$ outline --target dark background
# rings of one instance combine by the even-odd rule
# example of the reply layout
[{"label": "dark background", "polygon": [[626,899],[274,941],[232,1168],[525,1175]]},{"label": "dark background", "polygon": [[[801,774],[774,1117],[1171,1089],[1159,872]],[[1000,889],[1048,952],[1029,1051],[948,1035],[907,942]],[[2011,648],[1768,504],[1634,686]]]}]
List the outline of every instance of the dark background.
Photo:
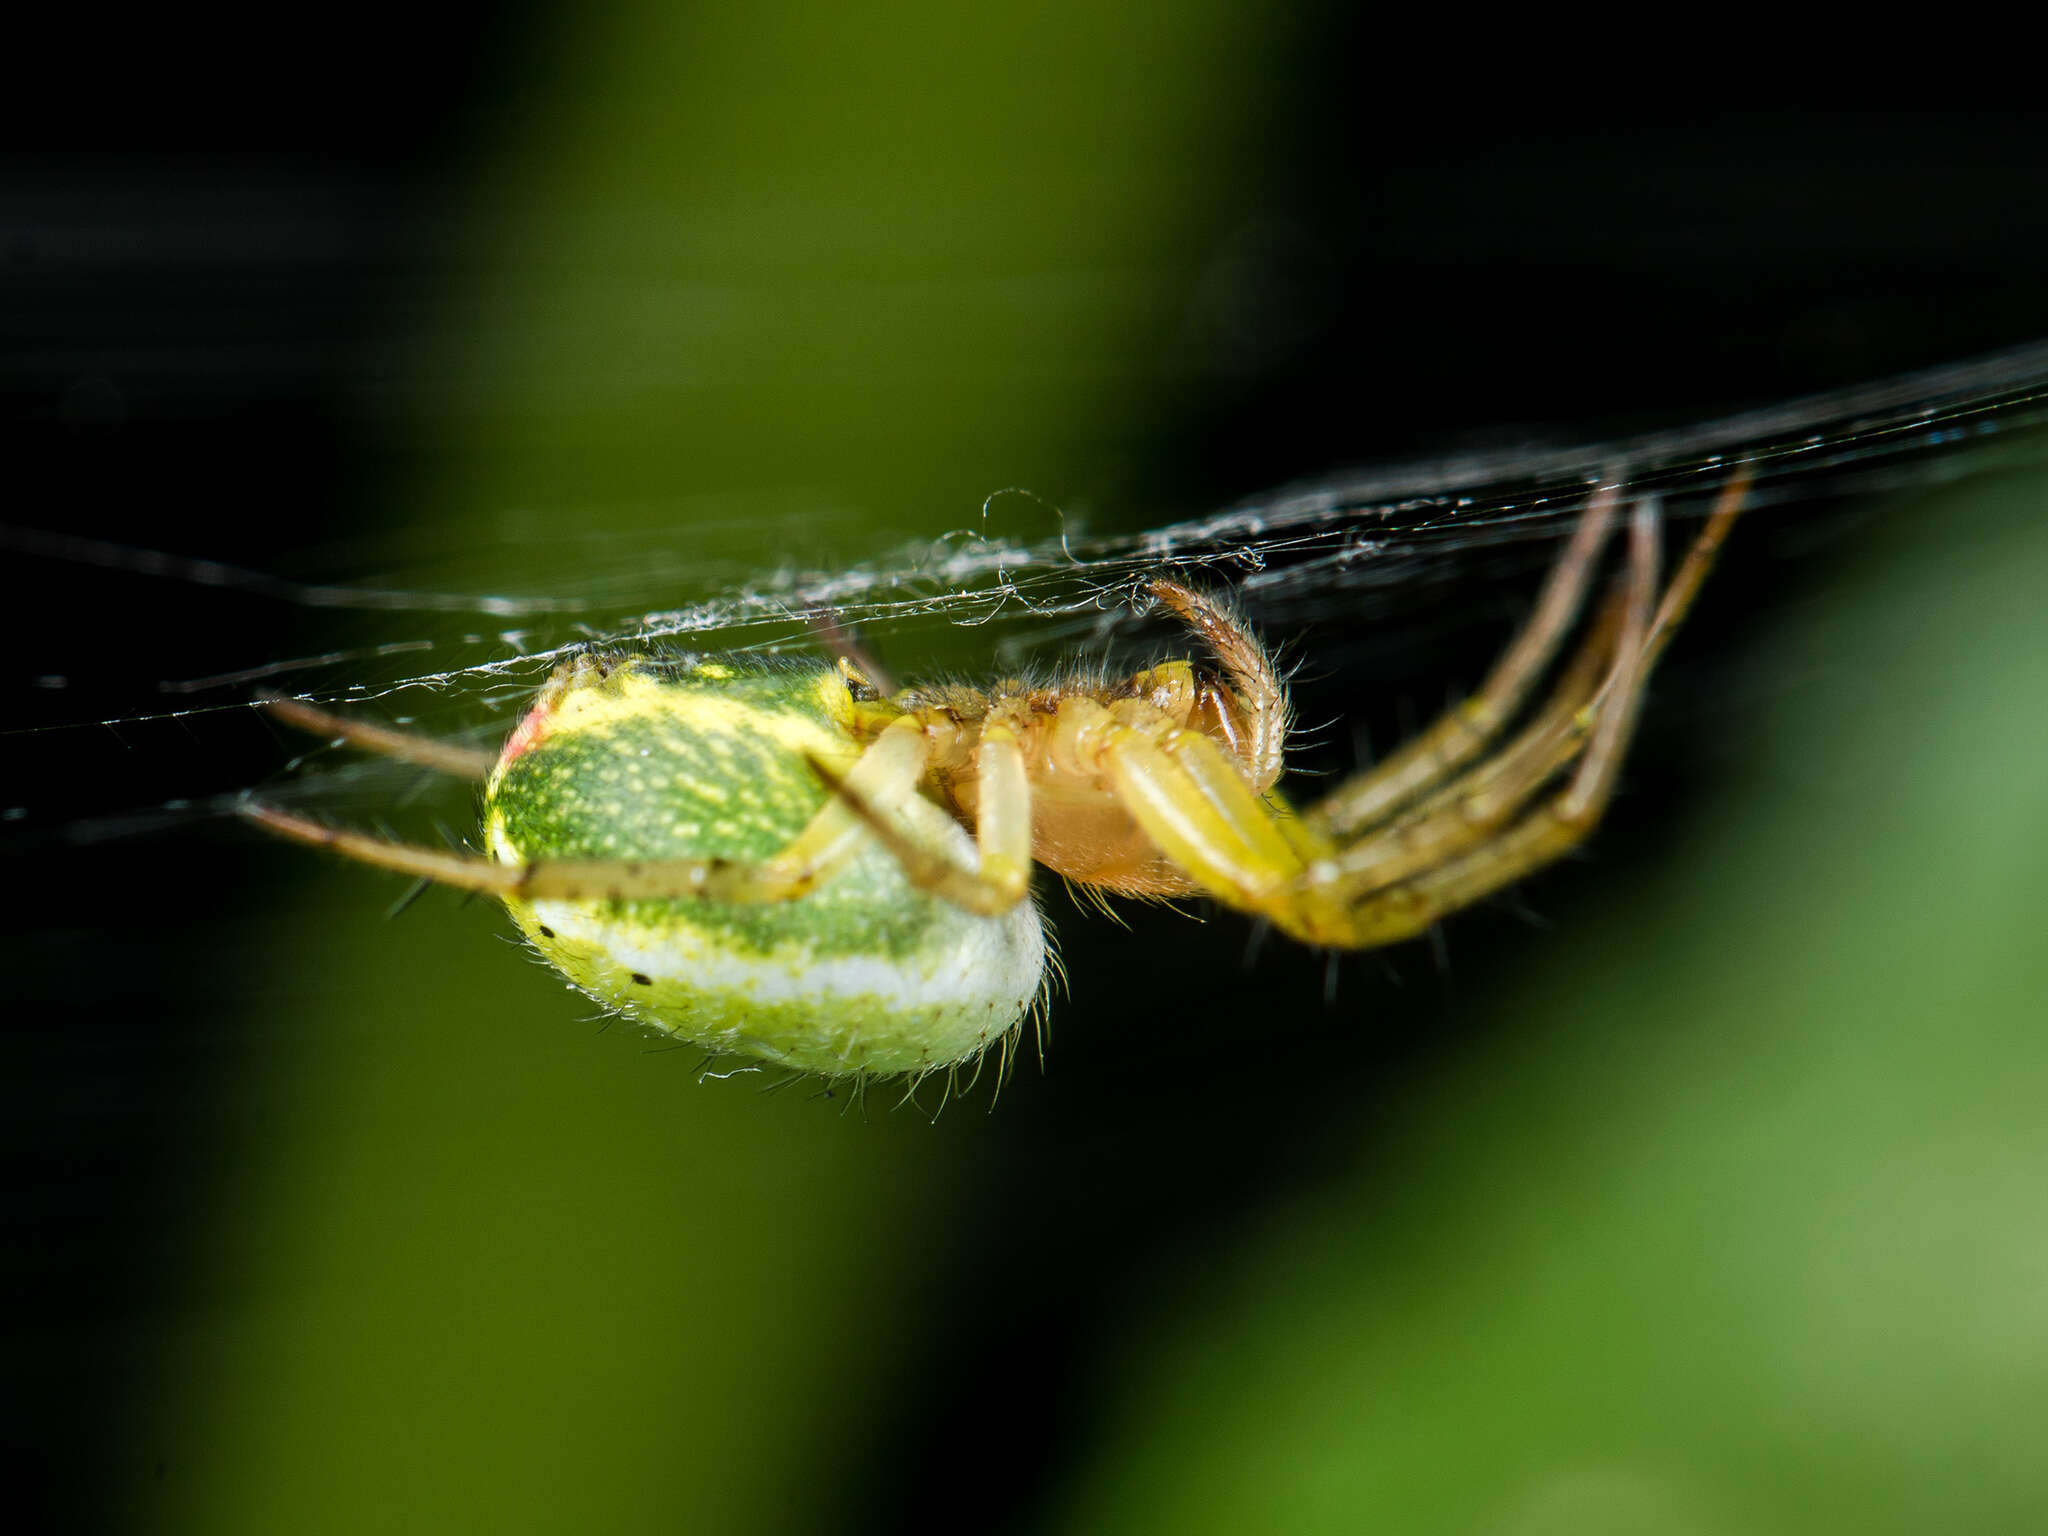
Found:
[{"label": "dark background", "polygon": [[[2024,342],[2048,332],[2048,201],[2039,194],[2048,120],[1980,87],[1939,102],[1880,91],[1728,90],[1729,65],[1639,67],[1619,50],[1488,63],[1365,20],[1306,15],[1270,36],[1195,150],[1157,154],[1164,178],[1193,183],[1167,251],[1120,275],[1146,289],[1144,348],[1116,364],[1138,405],[1001,451],[932,448],[943,464],[833,549],[961,520],[983,493],[1022,480],[1140,525],[1346,466],[1503,440],[1591,438],[1697,418]],[[0,155],[0,454],[12,470],[5,523],[327,581],[381,567],[392,529],[414,538],[435,439],[501,407],[424,354],[496,323],[461,298],[516,157],[588,82],[590,44],[567,17],[531,8],[365,17],[296,37],[131,36],[124,63],[17,98]],[[286,1323],[235,1333],[235,1315],[296,1307],[251,1278],[271,1237],[237,1203],[291,1166],[267,1142],[274,1126],[342,1118],[312,1066],[276,1071],[265,1040],[302,1016],[274,914],[374,913],[386,892],[222,827],[145,814],[135,835],[97,836],[104,820],[234,790],[276,771],[286,749],[240,713],[96,725],[164,711],[158,684],[320,650],[339,621],[288,602],[152,577],[95,548],[59,560],[8,547],[6,784],[13,919],[7,926],[8,1438],[27,1488],[66,1524],[258,1524],[291,1495],[207,1481],[171,1430]],[[1072,982],[1043,1075],[1033,1061],[994,1114],[947,1121],[952,1202],[893,1282],[848,1259],[850,1277],[910,1314],[872,1397],[868,1353],[810,1363],[851,1406],[792,1436],[802,1456],[823,1437],[831,1492],[779,1510],[777,1457],[735,1482],[759,1524],[1027,1528],[1052,1520],[1082,1473],[1122,1455],[1097,1388],[1123,1337],[1215,1255],[1258,1251],[1272,1213],[1333,1186],[1355,1126],[1383,1121],[1511,1024],[1485,1002],[1547,939],[1522,902],[1460,918],[1444,943],[1326,965],[1276,944],[1242,962],[1240,927],[1138,911],[1126,931],[1071,915],[1053,898]],[[1691,803],[1736,759],[1761,671],[1727,657],[1751,628],[1804,612],[1885,513],[1831,508],[1817,492],[1794,518],[1746,534],[1677,653],[1598,859],[1545,877],[1527,900],[1555,927],[1665,858]],[[1540,553],[1476,573],[1400,647],[1335,626],[1305,638],[1304,716],[1361,722],[1382,742],[1478,674],[1530,585]],[[795,377],[794,471],[741,436],[695,485],[826,484],[865,506],[890,493],[870,449]],[[1147,59],[1008,53],[1011,38],[926,38],[930,75],[987,73],[986,93],[1037,101],[1051,135],[1076,96],[1113,90]],[[857,56],[812,80],[791,65],[792,118],[815,87],[912,141],[948,120],[864,91]],[[819,1195],[819,1218],[857,1229],[915,1223],[880,1184]],[[431,1444],[364,1464],[383,1514],[412,1508],[396,1488],[437,1478]],[[596,1524],[661,1523],[691,1484],[610,1511],[566,1463],[559,1483]],[[957,127],[960,183],[1024,150],[1000,130],[1021,112]],[[753,1114],[749,1095],[665,1069],[676,1117]],[[799,210],[833,175],[792,129],[784,197]],[[886,227],[845,243],[893,276],[920,270]],[[396,1273],[437,1263],[433,1238],[384,1235]],[[956,1502],[917,1495],[974,1465],[1000,1480]],[[942,272],[900,312],[956,324]],[[429,570],[460,570],[455,535],[402,548]],[[951,430],[925,418],[891,425],[893,454]],[[1066,148],[1079,208],[1096,196],[1084,142]],[[776,1117],[853,1137],[824,1103]],[[501,964],[471,912],[448,940]],[[1057,286],[1095,274],[1030,264],[1022,277]],[[1352,741],[1335,730],[1313,761],[1346,767]],[[772,58],[789,39],[767,27],[741,46]],[[566,1049],[632,1055],[573,1028]],[[535,1393],[535,1414],[602,1412]],[[685,1338],[721,1328],[683,1300]],[[887,1160],[923,1157],[890,1125]],[[859,218],[828,197],[809,220]],[[775,399],[773,371],[735,386]],[[223,1418],[273,1410],[254,1392]],[[763,1342],[761,1372],[792,1368]]]}]

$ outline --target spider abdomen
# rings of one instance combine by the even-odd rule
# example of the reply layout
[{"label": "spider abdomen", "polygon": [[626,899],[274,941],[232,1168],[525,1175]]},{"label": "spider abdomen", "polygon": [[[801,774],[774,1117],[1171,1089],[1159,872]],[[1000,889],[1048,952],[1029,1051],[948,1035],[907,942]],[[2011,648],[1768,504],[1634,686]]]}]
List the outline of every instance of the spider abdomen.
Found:
[{"label": "spider abdomen", "polygon": [[[694,898],[620,901],[506,900],[512,916],[541,954],[579,988],[631,1018],[708,1050],[754,1056],[824,1074],[913,1072],[970,1059],[1014,1030],[1040,990],[1046,948],[1035,908],[1027,901],[1000,918],[980,917],[913,888],[885,849],[872,844],[802,900],[743,904]],[[632,660],[585,670],[546,692],[514,736],[486,791],[485,830],[492,856],[505,863],[570,859],[768,859],[795,837],[829,794],[805,756],[844,766],[860,751],[822,701],[838,675],[817,665],[771,670],[714,662],[671,666]],[[936,806],[922,801],[909,812],[964,860],[972,856],[967,835]]]}]

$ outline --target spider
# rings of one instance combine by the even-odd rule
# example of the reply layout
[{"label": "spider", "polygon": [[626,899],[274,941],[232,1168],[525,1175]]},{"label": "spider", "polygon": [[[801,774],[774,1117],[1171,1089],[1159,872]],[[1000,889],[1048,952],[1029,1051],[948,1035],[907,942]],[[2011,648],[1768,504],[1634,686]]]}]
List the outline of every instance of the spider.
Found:
[{"label": "spider", "polygon": [[1145,588],[1207,647],[1215,668],[1178,658],[1124,676],[885,688],[850,654],[798,663],[584,653],[558,667],[496,755],[393,730],[280,698],[263,704],[279,721],[483,784],[484,854],[437,850],[328,826],[254,800],[243,813],[268,831],[369,864],[501,899],[532,944],[574,984],[613,1008],[678,1039],[830,1076],[948,1069],[1004,1043],[1041,995],[1049,957],[1029,883],[1034,862],[1097,894],[1149,898],[1204,894],[1310,945],[1349,950],[1401,941],[1558,857],[1586,838],[1609,802],[1651,669],[1689,607],[1746,498],[1747,476],[1736,477],[1660,591],[1660,509],[1648,496],[1626,509],[1626,556],[1574,651],[1559,663],[1623,511],[1614,483],[1590,497],[1525,623],[1478,690],[1393,754],[1298,812],[1277,791],[1290,724],[1289,693],[1259,639],[1220,601],[1170,578]]}]

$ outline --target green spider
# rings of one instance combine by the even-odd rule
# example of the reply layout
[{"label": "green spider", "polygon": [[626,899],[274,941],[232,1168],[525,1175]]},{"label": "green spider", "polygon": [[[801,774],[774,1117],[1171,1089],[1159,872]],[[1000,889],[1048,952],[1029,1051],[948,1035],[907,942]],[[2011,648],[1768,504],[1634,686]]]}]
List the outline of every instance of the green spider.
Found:
[{"label": "green spider", "polygon": [[1206,644],[1217,669],[1175,659],[1122,677],[879,689],[852,659],[772,663],[585,653],[559,667],[496,755],[359,722],[292,700],[265,701],[278,719],[376,752],[483,781],[484,855],[446,852],[341,830],[253,801],[244,814],[269,831],[370,864],[499,898],[540,954],[593,998],[676,1039],[828,1076],[941,1071],[1008,1042],[1043,991],[1049,953],[1029,887],[1034,862],[1095,893],[1150,898],[1202,893],[1314,946],[1357,949],[1403,940],[1577,846],[1609,801],[1650,669],[1688,609],[1746,497],[1747,476],[1732,481],[1661,594],[1658,509],[1645,499],[1628,516],[1627,555],[1607,597],[1542,702],[1530,701],[1580,615],[1619,512],[1613,485],[1592,496],[1526,623],[1479,690],[1390,757],[1298,813],[1276,791],[1290,719],[1288,693],[1257,638],[1218,601],[1169,579],[1146,588]]}]

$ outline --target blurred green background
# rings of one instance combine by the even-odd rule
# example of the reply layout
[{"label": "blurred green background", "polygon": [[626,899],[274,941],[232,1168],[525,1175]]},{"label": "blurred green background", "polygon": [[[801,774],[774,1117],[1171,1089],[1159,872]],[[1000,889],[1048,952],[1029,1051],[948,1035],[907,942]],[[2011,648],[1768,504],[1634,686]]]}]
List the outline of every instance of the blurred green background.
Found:
[{"label": "blurred green background", "polygon": [[[126,1389],[90,1464],[118,1524],[137,1530],[1031,1530],[1545,1532],[2016,1531],[2048,1523],[2048,1248],[2043,844],[2048,844],[2048,480],[2011,472],[1750,528],[1667,671],[1625,801],[1591,857],[1537,883],[1541,928],[1508,910],[1453,923],[1442,973],[1425,947],[1347,964],[1328,1002],[1321,959],[1271,948],[1247,964],[1242,924],[1137,912],[1124,930],[1050,902],[1072,972],[1045,1060],[938,1118],[695,1079],[696,1058],[584,1023],[588,1006],[508,946],[495,912],[431,897],[387,923],[392,881],[266,847],[232,854],[251,886],[212,905],[151,886],[156,987],[209,1017],[176,1210],[147,1211],[149,1304],[119,1337]],[[1968,164],[1893,154],[1927,125],[1859,123],[1833,176],[1791,171],[1777,116],[1639,145],[1598,113],[1527,128],[1544,90],[1476,109],[1481,83],[1399,88],[1402,49],[1370,20],[1219,5],[1073,6],[1014,16],[926,5],[880,15],[618,6],[589,18],[536,14],[474,110],[408,266],[350,352],[352,464],[300,569],[401,571],[425,584],[591,593],[644,561],[721,573],[833,564],[977,522],[990,491],[1023,484],[1102,526],[1199,511],[1274,482],[1506,425],[1607,425],[1777,396],[2016,339],[1999,281],[1947,289],[1932,236],[2027,244],[1987,208],[2026,145],[1970,124],[1997,151]],[[1417,654],[1408,704],[1426,711],[1506,636],[1513,604],[1465,615],[1452,655]],[[1343,668],[1357,635],[1293,634],[1318,709],[1387,712]],[[973,632],[907,639],[912,666],[982,665]],[[348,641],[407,640],[416,620],[369,615]]]}]

